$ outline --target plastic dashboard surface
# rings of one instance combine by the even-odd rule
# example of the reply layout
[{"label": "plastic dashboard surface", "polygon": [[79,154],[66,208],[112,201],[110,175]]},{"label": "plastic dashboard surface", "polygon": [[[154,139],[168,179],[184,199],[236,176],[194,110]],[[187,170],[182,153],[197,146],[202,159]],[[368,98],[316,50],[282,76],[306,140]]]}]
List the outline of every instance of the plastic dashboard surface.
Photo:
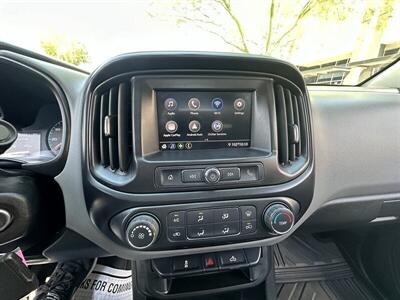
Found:
[{"label": "plastic dashboard surface", "polygon": [[[327,208],[330,217],[323,216],[324,223],[334,228],[338,222],[350,224],[355,215],[346,210],[347,204],[357,204],[357,221],[365,223],[377,216],[383,203],[400,199],[400,140],[392,137],[400,136],[398,117],[400,113],[400,96],[397,90],[381,90],[353,87],[309,87],[313,122],[315,165],[315,189],[310,206],[294,226],[293,231]],[[110,253],[132,259],[141,259],[153,257],[163,257],[194,253],[202,253],[256,246],[261,242],[252,242],[224,245],[213,245],[209,247],[166,251],[136,251],[106,237],[93,222],[91,208],[107,209],[110,205],[121,211],[128,207],[141,207],[171,203],[207,202],[212,197],[212,201],[231,200],[232,194],[237,199],[284,194],[288,196],[306,197],[313,188],[312,184],[301,189],[295,186],[306,181],[310,174],[309,170],[291,182],[279,186],[244,188],[198,192],[194,191],[150,194],[132,194],[116,192],[104,185],[97,186],[102,195],[117,196],[120,201],[99,198],[87,207],[85,187],[99,184],[94,178],[80,172],[83,164],[82,151],[82,136],[85,107],[83,90],[88,75],[43,61],[4,51],[0,55],[18,61],[47,74],[56,82],[65,93],[71,113],[71,130],[68,157],[65,167],[56,179],[63,191],[66,211],[66,226]],[[243,56],[235,56],[227,58],[218,54],[212,57],[195,54],[176,53],[167,62],[162,59],[160,54],[128,55],[114,59],[92,75],[91,80],[96,85],[104,81],[113,74],[135,70],[153,70],[161,66],[167,69],[177,65],[193,68],[211,69],[217,67],[222,70],[236,70],[262,72],[280,67],[283,71],[280,75],[296,82],[302,82],[300,75],[288,71],[291,67],[275,62],[268,66],[256,57],[252,64],[243,61]],[[80,253],[64,251],[60,254],[54,253],[53,257],[75,257]],[[287,235],[271,238],[261,244],[274,244],[284,239]],[[366,205],[374,208],[372,213],[364,213]],[[125,65],[114,64],[123,58]],[[193,56],[199,59],[194,61]]]},{"label": "plastic dashboard surface", "polygon": [[[85,154],[82,162],[86,164],[82,176],[88,179],[84,184],[85,204],[91,216],[91,220],[105,238],[128,253],[131,257],[158,257],[224,248],[228,240],[232,247],[250,247],[272,243],[276,236],[270,233],[263,223],[264,211],[282,196],[287,197],[289,202],[282,202],[294,211],[296,221],[306,210],[313,194],[313,170],[308,96],[302,78],[293,67],[283,62],[259,57],[230,56],[199,54],[174,54],[135,55],[122,57],[100,69],[88,80],[83,100],[84,104],[85,143],[82,147]],[[248,107],[252,110],[251,127],[251,143],[249,148],[227,150],[221,149],[187,149],[180,151],[161,151],[159,143],[156,93],[161,90],[177,90],[186,92],[202,90],[215,93],[230,91],[250,91],[254,102]],[[222,224],[227,232],[231,229],[239,234],[224,238],[207,238],[193,242],[186,240],[177,245],[166,239],[167,230],[166,215],[169,211],[180,210],[184,204],[185,210],[194,210],[199,207],[211,211],[218,207],[223,210],[228,206],[237,207],[257,200],[257,232],[251,235],[241,235],[245,227],[235,228],[235,222]],[[303,153],[293,165],[281,167],[278,161],[274,86],[285,86],[286,92],[301,97],[302,128],[308,135],[302,137]],[[132,162],[126,172],[111,169],[119,164],[112,161],[114,154],[122,155],[121,151],[112,151],[113,141],[123,138],[115,132],[104,146],[103,128],[113,127],[111,116],[113,111],[119,111],[110,104],[117,100],[117,89],[119,106],[129,93],[132,97]],[[124,234],[131,226],[132,218],[154,218],[150,226],[140,225],[137,230],[153,228],[158,235],[154,245],[137,249],[130,246]],[[177,186],[164,186],[157,178],[157,170],[179,169],[177,175],[186,171],[201,170],[200,178],[205,184],[184,183]],[[237,168],[244,178],[253,172],[248,166],[255,166],[256,180],[232,181],[208,182],[207,175],[211,169],[218,173]],[[245,64],[246,68],[222,69],[222,66],[235,66],[234,61]],[[258,63],[263,63],[270,72],[262,73]],[[120,132],[122,124],[115,122],[116,131]],[[131,85],[131,92],[127,92],[126,85]],[[110,154],[110,160],[104,158],[105,153]],[[120,214],[125,214],[124,219],[117,219]],[[212,224],[216,231],[219,224]],[[167,63],[168,69],[160,68]],[[104,112],[108,107],[110,116]],[[157,209],[167,205],[168,209]],[[197,118],[201,114],[191,114]],[[100,139],[96,138],[100,129]],[[209,231],[211,225],[206,225]]]}]

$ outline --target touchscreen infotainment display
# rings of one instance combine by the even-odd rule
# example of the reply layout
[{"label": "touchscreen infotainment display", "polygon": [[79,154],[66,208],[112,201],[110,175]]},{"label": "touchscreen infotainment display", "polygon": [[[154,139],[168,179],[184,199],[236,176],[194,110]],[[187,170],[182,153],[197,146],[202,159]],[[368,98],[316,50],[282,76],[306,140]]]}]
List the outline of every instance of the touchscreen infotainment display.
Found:
[{"label": "touchscreen infotainment display", "polygon": [[156,93],[158,116],[158,125],[160,150],[185,150],[227,148],[241,148],[250,146],[251,138],[252,96],[252,91],[188,91],[158,90]]}]

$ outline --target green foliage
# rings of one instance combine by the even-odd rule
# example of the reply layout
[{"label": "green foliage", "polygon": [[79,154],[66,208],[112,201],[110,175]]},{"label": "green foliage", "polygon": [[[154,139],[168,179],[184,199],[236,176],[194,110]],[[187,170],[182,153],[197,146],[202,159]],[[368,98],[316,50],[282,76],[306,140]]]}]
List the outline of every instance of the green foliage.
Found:
[{"label": "green foliage", "polygon": [[[281,58],[284,51],[289,52],[294,48],[302,29],[303,22],[309,18],[317,18],[324,22],[330,21],[341,22],[358,14],[360,8],[365,8],[364,21],[369,21],[374,14],[379,13],[379,20],[376,30],[383,30],[392,14],[395,0],[384,0],[380,1],[374,0],[301,0],[297,1],[289,0],[173,0],[168,2],[168,6],[161,7],[160,0],[153,6],[160,8],[160,13],[151,14],[155,17],[162,18],[175,19],[178,26],[193,25],[217,37],[238,51],[246,53],[257,53],[267,55],[273,55],[279,52]],[[262,18],[263,25],[258,30],[260,34],[254,33],[254,28],[249,24],[248,15],[242,13],[244,1],[249,6],[245,9],[254,10],[254,15]],[[265,12],[259,15],[260,11]]]},{"label": "green foliage", "polygon": [[375,30],[377,31],[383,31],[387,26],[389,20],[393,15],[395,0],[384,0],[380,1],[370,0],[366,0],[366,8],[363,16],[362,23],[369,23],[374,17],[378,17]]},{"label": "green foliage", "polygon": [[40,44],[42,48],[47,55],[51,56],[66,62],[77,66],[82,64],[88,62],[89,56],[86,46],[76,41],[67,41],[57,37],[51,37],[53,38],[46,39],[41,41]]}]

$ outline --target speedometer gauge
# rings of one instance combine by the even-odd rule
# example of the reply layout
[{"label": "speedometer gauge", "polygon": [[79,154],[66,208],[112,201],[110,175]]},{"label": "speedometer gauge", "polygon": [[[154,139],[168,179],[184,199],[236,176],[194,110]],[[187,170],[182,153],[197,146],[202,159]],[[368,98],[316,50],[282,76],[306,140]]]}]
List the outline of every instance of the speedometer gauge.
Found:
[{"label": "speedometer gauge", "polygon": [[56,155],[60,152],[62,145],[62,140],[63,126],[62,121],[61,121],[57,123],[49,130],[47,138],[47,142],[48,146],[53,154]]}]

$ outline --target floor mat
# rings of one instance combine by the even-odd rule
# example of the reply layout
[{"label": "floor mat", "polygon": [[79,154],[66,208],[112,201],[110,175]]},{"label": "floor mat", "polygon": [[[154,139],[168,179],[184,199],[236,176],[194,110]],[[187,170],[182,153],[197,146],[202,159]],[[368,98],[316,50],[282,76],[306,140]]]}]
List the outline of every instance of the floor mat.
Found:
[{"label": "floor mat", "polygon": [[334,242],[321,242],[317,240],[309,234],[298,234],[274,246],[275,278],[277,285],[277,289],[278,299],[286,300],[315,299],[377,299],[369,288],[356,278],[350,267],[346,262]]}]

